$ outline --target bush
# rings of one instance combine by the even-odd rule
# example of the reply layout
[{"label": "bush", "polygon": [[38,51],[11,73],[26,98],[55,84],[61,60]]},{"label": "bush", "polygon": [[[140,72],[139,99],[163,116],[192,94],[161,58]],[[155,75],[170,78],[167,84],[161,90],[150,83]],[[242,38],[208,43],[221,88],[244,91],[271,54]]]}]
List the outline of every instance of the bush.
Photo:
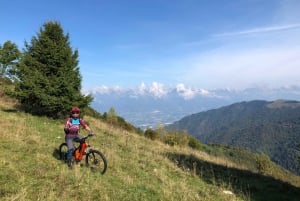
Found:
[{"label": "bush", "polygon": [[152,140],[160,139],[159,138],[159,134],[155,131],[149,128],[145,131],[145,134],[144,132],[145,137],[150,138]]},{"label": "bush", "polygon": [[202,146],[202,143],[201,145],[200,141],[193,137],[190,137],[189,139],[188,146],[194,149],[200,150]]},{"label": "bush", "polygon": [[268,173],[271,169],[271,162],[268,156],[264,154],[262,154],[256,157],[256,161],[257,169],[260,174],[264,174]]},{"label": "bush", "polygon": [[181,131],[172,131],[170,132],[164,136],[163,142],[172,146],[177,145],[182,146],[184,146],[188,145],[189,140],[189,136],[185,133],[187,132]]}]

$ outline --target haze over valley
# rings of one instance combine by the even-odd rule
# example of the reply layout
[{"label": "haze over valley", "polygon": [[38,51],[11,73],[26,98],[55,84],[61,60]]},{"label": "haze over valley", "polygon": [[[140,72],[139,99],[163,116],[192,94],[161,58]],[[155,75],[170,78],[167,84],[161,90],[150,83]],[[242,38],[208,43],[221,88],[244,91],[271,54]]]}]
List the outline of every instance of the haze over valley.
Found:
[{"label": "haze over valley", "polygon": [[94,99],[91,106],[101,113],[107,112],[110,108],[114,108],[118,115],[124,118],[135,126],[142,128],[152,127],[153,128],[160,124],[169,124],[179,120],[185,116],[207,110],[214,109],[234,103],[243,101],[260,100],[265,100],[270,101],[279,99],[292,100],[300,100],[300,87],[294,86],[275,88],[264,88],[262,87],[250,88],[242,90],[222,89],[208,90],[188,87],[183,84],[179,84],[175,87],[167,86],[157,83],[153,83],[150,85],[142,84],[138,87],[134,88],[110,87],[103,86],[83,91],[85,93],[89,93],[93,95]]}]

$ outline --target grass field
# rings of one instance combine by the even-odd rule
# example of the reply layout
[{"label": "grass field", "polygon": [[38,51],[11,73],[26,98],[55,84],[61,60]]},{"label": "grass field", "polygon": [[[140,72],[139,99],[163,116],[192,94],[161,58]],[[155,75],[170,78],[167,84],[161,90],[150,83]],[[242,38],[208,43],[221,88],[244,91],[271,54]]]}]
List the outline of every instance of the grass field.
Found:
[{"label": "grass field", "polygon": [[89,139],[90,144],[104,153],[108,162],[107,172],[103,175],[92,172],[81,163],[76,165],[72,170],[68,169],[67,165],[59,160],[58,147],[64,140],[63,125],[65,120],[54,120],[44,117],[38,117],[15,110],[16,101],[5,96],[0,97],[0,196],[1,200],[16,200],[20,201],[35,200],[55,200],[90,201],[94,200],[139,201],[145,200],[154,201],[184,201],[205,200],[209,201],[260,200],[282,200],[295,201],[300,199],[300,181],[299,177],[279,168],[269,175],[258,174],[256,170],[247,166],[224,157],[202,151],[197,151],[186,147],[170,146],[158,141],[153,141],[134,133],[129,133],[117,128],[113,128],[99,120],[88,116],[84,117],[97,135]]}]

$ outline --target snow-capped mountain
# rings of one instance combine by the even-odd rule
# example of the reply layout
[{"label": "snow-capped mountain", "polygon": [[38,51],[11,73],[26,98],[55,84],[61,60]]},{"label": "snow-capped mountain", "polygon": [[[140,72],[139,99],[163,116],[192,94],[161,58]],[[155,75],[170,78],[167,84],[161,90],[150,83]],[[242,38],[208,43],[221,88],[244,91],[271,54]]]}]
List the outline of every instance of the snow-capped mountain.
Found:
[{"label": "snow-capped mountain", "polygon": [[159,124],[165,124],[172,123],[188,115],[211,109],[213,109],[237,102],[255,100],[275,100],[279,99],[294,100],[300,100],[300,86],[291,86],[274,89],[266,88],[251,88],[242,90],[222,89],[209,90],[187,87],[183,84],[178,84],[176,87],[168,86],[155,82],[150,85],[147,85],[143,83],[138,87],[134,88],[114,87],[101,86],[90,89],[82,90],[85,94],[90,93],[94,98],[92,103],[92,107],[101,113],[107,112],[112,106],[120,117],[121,116],[134,125],[141,128],[151,127],[155,127]]}]

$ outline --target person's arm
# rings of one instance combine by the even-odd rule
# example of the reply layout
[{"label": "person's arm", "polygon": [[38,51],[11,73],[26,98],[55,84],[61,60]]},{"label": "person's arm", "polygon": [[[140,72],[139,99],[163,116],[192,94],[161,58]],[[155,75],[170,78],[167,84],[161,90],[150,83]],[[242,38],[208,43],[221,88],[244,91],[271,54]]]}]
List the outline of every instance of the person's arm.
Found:
[{"label": "person's arm", "polygon": [[88,126],[87,125],[85,129],[89,131],[89,135],[94,135],[94,133],[90,127]]},{"label": "person's arm", "polygon": [[90,132],[92,132],[91,128],[88,126],[86,126],[85,129]]},{"label": "person's arm", "polygon": [[81,124],[85,130],[89,131],[90,134],[94,134],[92,130],[86,123],[84,120],[81,120],[80,124],[81,122]]},{"label": "person's arm", "polygon": [[64,126],[65,135],[66,134],[70,133],[69,132],[70,122],[69,117],[66,121],[65,125]]}]

